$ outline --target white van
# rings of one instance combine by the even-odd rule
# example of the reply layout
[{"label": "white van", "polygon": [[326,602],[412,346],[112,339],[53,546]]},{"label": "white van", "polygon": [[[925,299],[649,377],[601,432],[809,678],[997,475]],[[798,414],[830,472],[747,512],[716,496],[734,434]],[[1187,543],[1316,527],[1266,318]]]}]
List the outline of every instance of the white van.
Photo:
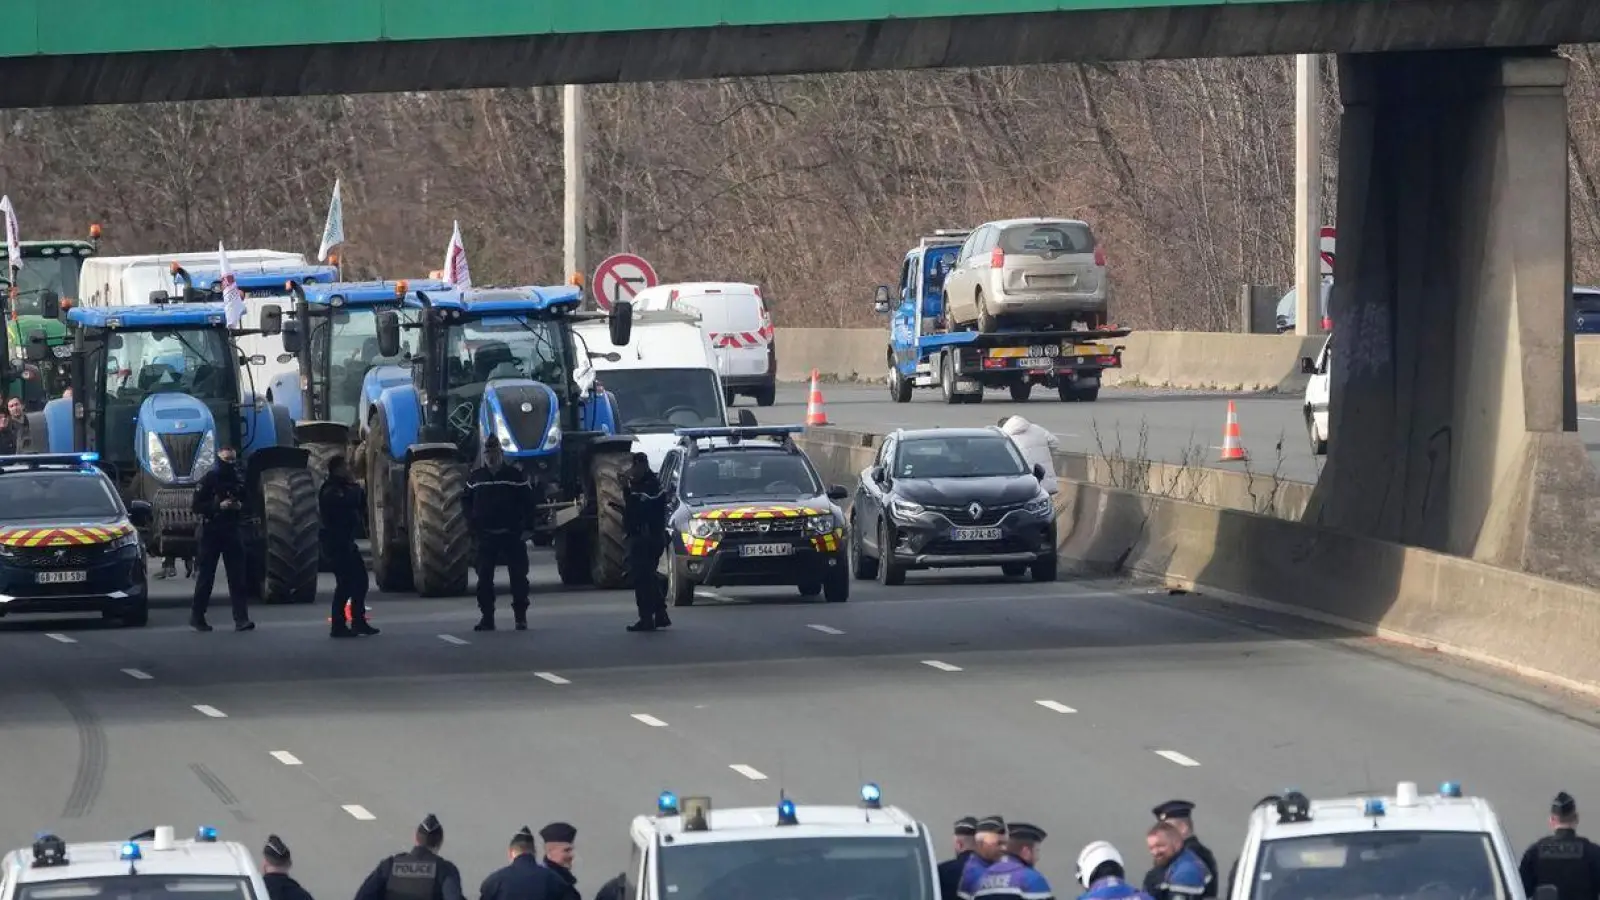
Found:
[{"label": "white van", "polygon": [[[92,257],[85,260],[80,274],[78,303],[87,306],[118,306],[147,304],[152,291],[172,291],[171,264],[175,262],[184,267],[214,267],[220,261],[216,250],[209,251],[113,257]],[[305,254],[258,249],[228,251],[229,264],[236,269],[247,266],[306,266]]]},{"label": "white van", "polygon": [[777,364],[774,329],[760,287],[751,284],[703,282],[661,285],[640,291],[633,302],[637,311],[675,310],[698,315],[713,350],[726,404],[731,406],[738,395],[751,396],[763,408],[775,402]]},{"label": "white van", "polygon": [[1309,375],[1304,398],[1304,411],[1309,437],[1314,455],[1321,456],[1327,454],[1330,436],[1331,358],[1333,336],[1329,334],[1316,358],[1306,357],[1301,360],[1302,373]]}]

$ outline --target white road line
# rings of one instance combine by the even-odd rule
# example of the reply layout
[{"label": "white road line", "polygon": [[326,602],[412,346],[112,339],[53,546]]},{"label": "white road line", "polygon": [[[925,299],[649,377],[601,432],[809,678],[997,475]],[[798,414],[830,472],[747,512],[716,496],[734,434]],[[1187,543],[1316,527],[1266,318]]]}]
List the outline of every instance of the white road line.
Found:
[{"label": "white road line", "polygon": [[571,684],[571,682],[567,679],[550,672],[534,672],[535,676],[552,684],[559,685]]},{"label": "white road line", "polygon": [[141,670],[134,668],[125,668],[120,670],[125,674],[137,680],[152,680],[153,676]]},{"label": "white road line", "polygon": [[923,660],[921,664],[946,672],[956,672],[963,671],[962,668],[939,660]]},{"label": "white road line", "polygon": [[224,712],[212,706],[202,704],[191,707],[206,716],[213,718],[226,718],[227,716]]},{"label": "white road line", "polygon": [[1046,709],[1065,714],[1069,714],[1076,713],[1078,710],[1053,700],[1035,700],[1036,704]]},{"label": "white road line", "polygon": [[767,776],[758,770],[748,765],[742,764],[733,764],[728,767],[753,781],[760,781],[767,780]]},{"label": "white road line", "polygon": [[1593,421],[1600,422],[1600,418],[1592,417],[1578,416],[1577,419],[1584,421]]},{"label": "white road line", "polygon": [[448,643],[456,645],[467,645],[469,642],[463,639],[447,634],[440,634],[436,636],[441,640]]},{"label": "white road line", "polygon": [[46,636],[55,641],[65,644],[70,644],[77,643],[76,639],[64,634],[58,633],[46,633]]},{"label": "white road line", "polygon": [[1179,752],[1171,750],[1156,750],[1155,753],[1171,762],[1184,767],[1196,767],[1201,766],[1199,762]]},{"label": "white road line", "polygon": [[667,727],[668,723],[648,714],[632,714],[632,718],[646,725],[653,727]]},{"label": "white road line", "polygon": [[270,755],[283,764],[289,766],[297,766],[302,765],[302,761],[289,751],[281,750],[276,751],[272,751]]},{"label": "white road line", "polygon": [[376,817],[369,811],[365,807],[358,804],[346,804],[341,807],[345,812],[358,821],[373,821]]},{"label": "white road line", "polygon": [[834,635],[843,635],[843,631],[826,625],[818,624],[811,624],[806,627],[825,634]]}]

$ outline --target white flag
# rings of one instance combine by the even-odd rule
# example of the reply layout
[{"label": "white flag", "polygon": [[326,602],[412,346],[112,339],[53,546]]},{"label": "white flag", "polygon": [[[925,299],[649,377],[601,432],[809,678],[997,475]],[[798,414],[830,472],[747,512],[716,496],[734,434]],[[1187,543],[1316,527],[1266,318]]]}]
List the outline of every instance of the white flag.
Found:
[{"label": "white flag", "polygon": [[242,292],[238,287],[236,278],[231,270],[223,244],[219,241],[219,267],[227,326],[235,329],[241,326],[245,310],[245,300]]},{"label": "white flag", "polygon": [[319,262],[325,262],[333,248],[342,245],[345,241],[340,180],[336,179],[331,198],[318,255]]},{"label": "white flag", "polygon": [[23,267],[22,249],[20,245],[19,228],[13,205],[8,196],[0,197],[0,212],[4,213],[8,262],[12,275],[12,281],[15,282],[15,272]]},{"label": "white flag", "polygon": [[444,272],[444,280],[450,283],[455,289],[462,290],[471,288],[472,284],[469,265],[458,220],[456,221],[447,251]]}]

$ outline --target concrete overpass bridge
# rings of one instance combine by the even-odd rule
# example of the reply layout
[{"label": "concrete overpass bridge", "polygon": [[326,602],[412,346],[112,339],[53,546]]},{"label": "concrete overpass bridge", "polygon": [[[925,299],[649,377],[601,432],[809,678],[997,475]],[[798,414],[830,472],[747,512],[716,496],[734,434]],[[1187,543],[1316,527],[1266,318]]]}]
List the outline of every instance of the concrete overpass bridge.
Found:
[{"label": "concrete overpass bridge", "polygon": [[24,107],[640,81],[752,75],[1317,52],[1339,54],[1343,110],[1339,170],[1340,277],[1333,302],[1339,323],[1334,432],[1340,435],[1307,517],[1319,524],[1547,574],[1587,565],[1600,541],[1600,483],[1577,436],[1568,291],[1569,259],[1566,64],[1553,50],[1558,44],[1600,41],[1600,4],[1585,0],[818,0],[525,0],[262,0],[247,4],[167,0],[154,15],[143,4],[98,0],[64,9],[44,0],[6,0],[0,43],[0,107]]}]

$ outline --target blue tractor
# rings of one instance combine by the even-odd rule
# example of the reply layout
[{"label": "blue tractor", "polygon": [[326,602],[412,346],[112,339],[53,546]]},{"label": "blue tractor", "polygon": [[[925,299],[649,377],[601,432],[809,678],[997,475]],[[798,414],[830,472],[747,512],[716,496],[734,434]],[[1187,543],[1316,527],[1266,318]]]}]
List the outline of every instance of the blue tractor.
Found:
[{"label": "blue tractor", "polygon": [[[310,603],[316,597],[319,517],[316,490],[307,467],[307,452],[293,445],[293,429],[287,411],[240,389],[240,370],[261,360],[241,357],[233,339],[242,332],[228,328],[222,303],[159,303],[149,305],[71,308],[62,316],[59,307],[48,312],[65,320],[71,339],[71,397],[52,401],[30,419],[30,449],[41,453],[98,452],[101,466],[114,478],[125,499],[150,502],[155,514],[145,539],[155,555],[189,555],[196,551],[198,521],[191,505],[198,480],[215,465],[218,447],[238,449],[252,497],[245,519],[250,582],[264,601]],[[282,327],[282,309],[269,304],[260,311],[258,334],[276,335]],[[40,355],[42,334],[30,335],[29,355]]]},{"label": "blue tractor", "polygon": [[[538,496],[532,528],[535,543],[553,543],[562,583],[617,587],[625,580],[625,532],[621,518],[622,480],[630,461],[632,438],[617,436],[614,400],[596,387],[584,392],[572,378],[583,342],[574,339],[573,323],[603,316],[580,312],[581,289],[563,286],[408,293],[403,312],[386,310],[377,314],[378,355],[387,359],[402,354],[401,331],[414,331],[418,337],[410,361],[410,382],[380,391],[365,446],[374,577],[382,590],[414,589],[426,597],[466,592],[470,544],[461,500],[470,466],[480,460],[483,437],[495,435],[508,458],[529,474]],[[613,344],[624,347],[631,336],[632,306],[618,302],[607,318]],[[384,378],[379,368],[367,377]]]}]

